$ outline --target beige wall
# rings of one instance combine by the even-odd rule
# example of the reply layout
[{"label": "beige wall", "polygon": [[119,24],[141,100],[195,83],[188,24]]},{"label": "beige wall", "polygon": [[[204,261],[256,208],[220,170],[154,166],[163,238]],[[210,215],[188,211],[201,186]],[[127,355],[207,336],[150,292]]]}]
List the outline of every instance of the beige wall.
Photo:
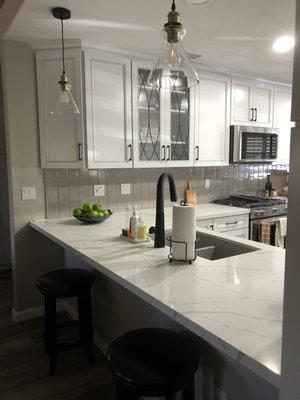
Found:
[{"label": "beige wall", "polygon": [[[1,58],[3,82],[6,130],[10,191],[11,219],[14,251],[13,258],[14,292],[14,309],[18,311],[38,306],[41,301],[40,295],[35,288],[35,280],[42,272],[54,267],[62,266],[62,252],[58,247],[30,229],[27,224],[30,219],[45,218],[45,200],[44,173],[40,167],[38,134],[37,113],[36,85],[34,56],[31,49],[26,44],[8,41],[1,41]],[[36,200],[25,201],[21,200],[21,186],[36,186],[37,196]]]}]

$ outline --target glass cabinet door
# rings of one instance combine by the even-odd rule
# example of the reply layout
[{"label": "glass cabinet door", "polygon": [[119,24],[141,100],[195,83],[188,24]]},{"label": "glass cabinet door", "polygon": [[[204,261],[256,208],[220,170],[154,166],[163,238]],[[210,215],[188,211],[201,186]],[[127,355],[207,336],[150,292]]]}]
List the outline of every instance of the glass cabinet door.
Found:
[{"label": "glass cabinet door", "polygon": [[150,70],[142,68],[138,68],[138,92],[137,96],[138,116],[138,156],[140,161],[159,161],[160,159],[161,138],[160,115],[160,91],[156,88],[149,86],[147,82],[149,76]]},{"label": "glass cabinet door", "polygon": [[190,102],[190,89],[176,89],[176,84],[171,88],[170,95],[170,109],[171,113],[170,120],[170,156],[168,153],[167,157],[172,161],[188,161],[190,158],[190,120],[189,116]]}]

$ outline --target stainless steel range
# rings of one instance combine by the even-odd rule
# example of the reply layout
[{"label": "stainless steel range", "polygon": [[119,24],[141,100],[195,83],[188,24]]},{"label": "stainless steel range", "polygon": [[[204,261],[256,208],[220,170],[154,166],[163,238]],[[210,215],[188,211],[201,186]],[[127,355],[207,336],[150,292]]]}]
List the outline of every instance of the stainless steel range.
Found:
[{"label": "stainless steel range", "polygon": [[252,196],[240,195],[235,195],[225,198],[218,199],[213,201],[213,203],[218,204],[246,208],[250,209],[249,219],[250,217],[249,230],[249,238],[252,240],[257,240],[256,233],[256,228],[261,220],[268,219],[271,225],[275,227],[277,222],[278,222],[279,218],[286,217],[288,205],[287,204],[287,200],[279,198],[268,198]]}]

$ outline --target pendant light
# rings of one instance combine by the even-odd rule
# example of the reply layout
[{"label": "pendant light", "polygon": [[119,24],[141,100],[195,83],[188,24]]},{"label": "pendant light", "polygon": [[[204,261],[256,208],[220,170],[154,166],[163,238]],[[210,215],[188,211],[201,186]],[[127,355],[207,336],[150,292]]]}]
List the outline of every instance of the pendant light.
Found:
[{"label": "pendant light", "polygon": [[182,40],[186,33],[179,21],[179,14],[176,10],[175,0],[173,0],[171,10],[168,15],[168,21],[164,26],[162,34],[164,42],[161,48],[159,56],[154,66],[149,75],[148,84],[154,87],[177,89],[186,89],[199,84],[199,79],[197,74],[191,63],[187,54],[182,44]]},{"label": "pendant light", "polygon": [[61,28],[62,54],[62,74],[60,78],[59,85],[59,92],[55,100],[51,110],[51,114],[58,115],[68,113],[75,114],[79,114],[79,110],[73,97],[71,90],[71,85],[68,80],[65,70],[65,57],[64,34],[64,20],[71,19],[71,11],[65,8],[57,7],[52,9],[52,13],[53,17],[61,21]]}]

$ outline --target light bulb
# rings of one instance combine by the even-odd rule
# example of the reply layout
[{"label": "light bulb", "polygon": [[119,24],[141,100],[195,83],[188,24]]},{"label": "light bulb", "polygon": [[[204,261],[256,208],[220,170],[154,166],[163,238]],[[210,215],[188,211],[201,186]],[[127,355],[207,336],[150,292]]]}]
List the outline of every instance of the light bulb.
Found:
[{"label": "light bulb", "polygon": [[181,61],[180,53],[179,52],[177,48],[177,43],[170,43],[169,46],[170,47],[167,52],[166,55],[166,63],[167,63],[169,67],[175,67],[180,65]]},{"label": "light bulb", "polygon": [[59,92],[57,96],[51,109],[51,114],[55,115],[59,115],[67,113],[72,114],[78,114],[80,113],[75,101],[72,95],[71,88],[72,86],[68,83],[67,78],[63,75],[60,82],[59,83]]}]

